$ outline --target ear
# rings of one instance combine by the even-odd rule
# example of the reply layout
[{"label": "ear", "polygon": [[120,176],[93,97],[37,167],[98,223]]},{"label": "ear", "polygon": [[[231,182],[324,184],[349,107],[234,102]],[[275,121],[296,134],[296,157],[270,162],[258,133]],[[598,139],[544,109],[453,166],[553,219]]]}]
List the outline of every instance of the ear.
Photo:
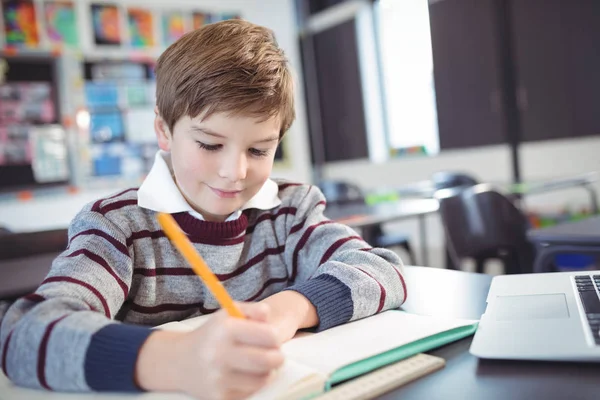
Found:
[{"label": "ear", "polygon": [[155,112],[155,118],[154,125],[155,133],[157,137],[158,143],[160,149],[166,151],[170,151],[171,146],[172,136],[167,124],[164,120],[160,115],[156,106],[154,110]]}]

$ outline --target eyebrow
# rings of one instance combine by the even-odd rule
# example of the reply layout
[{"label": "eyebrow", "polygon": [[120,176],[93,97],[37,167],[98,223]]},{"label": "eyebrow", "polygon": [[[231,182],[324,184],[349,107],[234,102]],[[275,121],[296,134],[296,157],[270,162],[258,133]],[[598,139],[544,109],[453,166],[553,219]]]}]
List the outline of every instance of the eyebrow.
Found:
[{"label": "eyebrow", "polygon": [[[196,126],[192,126],[190,129],[193,131],[203,133],[207,135],[224,139],[228,138],[226,136],[218,133],[206,128]],[[256,142],[257,143],[266,143],[268,142],[279,141],[279,136],[277,135],[275,136],[271,136],[264,139],[262,139]]]}]

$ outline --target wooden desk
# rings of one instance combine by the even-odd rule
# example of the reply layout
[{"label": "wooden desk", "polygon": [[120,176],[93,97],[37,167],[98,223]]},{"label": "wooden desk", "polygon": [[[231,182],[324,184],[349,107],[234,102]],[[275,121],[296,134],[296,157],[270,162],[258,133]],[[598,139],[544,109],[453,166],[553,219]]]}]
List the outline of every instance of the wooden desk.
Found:
[{"label": "wooden desk", "polygon": [[[542,399],[546,400],[579,399],[597,399],[600,385],[600,364],[481,360],[469,354],[472,336],[428,353],[444,358],[447,363],[444,369],[383,395],[380,399],[390,400],[443,399]],[[403,309],[415,313],[462,318],[478,318],[484,310],[491,277],[487,275],[422,267],[406,267],[409,300]]]},{"label": "wooden desk", "polygon": [[528,231],[528,239],[535,244],[538,250],[534,264],[534,272],[547,272],[550,270],[549,266],[552,262],[555,255],[562,253],[572,253],[593,254],[600,257],[600,216],[595,216],[580,221],[563,223],[550,227]]},{"label": "wooden desk", "polygon": [[439,204],[437,200],[431,199],[420,199],[415,198],[374,205],[359,204],[341,205],[328,205],[325,211],[325,215],[329,218],[336,221],[347,225],[353,228],[365,228],[363,234],[363,239],[370,244],[372,238],[368,234],[368,227],[370,226],[411,218],[417,218],[419,223],[420,241],[422,249],[422,254],[421,263],[424,265],[429,265],[428,258],[428,252],[426,224],[424,217],[429,214],[436,213],[439,208]]}]

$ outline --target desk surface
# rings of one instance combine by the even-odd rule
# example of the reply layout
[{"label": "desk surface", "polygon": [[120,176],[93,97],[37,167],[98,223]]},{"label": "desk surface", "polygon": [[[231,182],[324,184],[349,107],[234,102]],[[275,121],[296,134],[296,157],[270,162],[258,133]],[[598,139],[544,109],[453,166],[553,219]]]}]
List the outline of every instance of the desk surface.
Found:
[{"label": "desk surface", "polygon": [[414,198],[373,205],[360,204],[338,205],[328,205],[325,210],[325,215],[329,218],[336,221],[341,222],[351,227],[356,228],[379,224],[418,216],[437,212],[439,208],[439,204],[437,200],[431,199],[422,199]]},{"label": "desk surface", "polygon": [[[440,348],[429,353],[446,359],[446,367],[441,370],[381,396],[383,400],[440,399],[526,399],[537,398],[546,400],[561,399],[597,399],[600,382],[600,364],[536,362],[485,360],[480,360],[469,354],[470,337]],[[490,275],[421,267],[406,267],[406,279],[409,284],[408,300],[402,308],[408,311],[428,315],[439,315],[461,318],[477,318],[483,313],[491,280]],[[142,396],[114,395],[109,397],[90,395],[56,393],[52,394],[38,391],[18,390],[20,396],[8,399],[46,400],[57,399],[76,399],[151,400],[180,400],[187,398],[179,395],[147,394]],[[0,373],[0,396],[8,384],[5,377]]]},{"label": "desk surface", "polygon": [[574,222],[561,223],[551,227],[533,230],[528,232],[529,239],[538,243],[555,243],[566,244],[589,245],[600,245],[600,216],[595,216],[580,221]]},{"label": "desk surface", "polygon": [[[555,399],[597,399],[600,385],[600,364],[538,362],[481,360],[469,354],[472,337],[461,340],[428,353],[444,358],[447,364],[445,368],[380,397],[385,400],[440,399],[524,399],[537,398],[546,400]],[[413,292],[408,293],[409,299],[403,308],[411,312],[432,315],[441,315],[462,318],[478,318],[485,308],[491,277],[487,275],[420,267],[406,267],[406,279],[413,284]]]}]

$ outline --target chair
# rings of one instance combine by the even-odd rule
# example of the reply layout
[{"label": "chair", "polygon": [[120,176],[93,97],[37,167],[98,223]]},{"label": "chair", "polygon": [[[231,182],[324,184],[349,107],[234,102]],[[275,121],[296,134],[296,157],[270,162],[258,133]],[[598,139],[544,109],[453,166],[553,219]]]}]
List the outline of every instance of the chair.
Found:
[{"label": "chair", "polygon": [[460,261],[465,258],[472,258],[476,261],[477,272],[483,273],[485,261],[492,258],[499,259],[503,262],[506,273],[523,273],[532,271],[535,249],[528,240],[526,233],[529,227],[528,220],[510,200],[495,190],[489,184],[479,184],[466,189],[462,188],[444,189],[436,192],[436,197],[440,203],[440,213],[444,227],[449,253],[455,265],[460,265]]},{"label": "chair", "polygon": [[447,171],[441,171],[433,174],[431,178],[432,183],[436,190],[444,189],[449,188],[455,188],[459,187],[466,188],[476,185],[479,183],[476,179],[471,176],[464,173],[455,172]]},{"label": "chair", "polygon": [[[323,193],[328,203],[332,205],[365,204],[365,198],[363,191],[357,185],[347,182],[341,181],[323,181],[318,185]],[[363,228],[363,236],[375,247],[388,248],[401,247],[407,252],[411,264],[415,264],[416,260],[407,235],[398,232],[384,233],[382,226],[379,224]]]},{"label": "chair", "polygon": [[[448,189],[453,189],[460,190],[469,188],[479,183],[475,178],[465,173],[449,171],[440,171],[433,174],[430,179],[435,190]],[[447,269],[456,269],[460,266],[455,261],[449,252],[447,244],[445,247],[445,263]]]}]

